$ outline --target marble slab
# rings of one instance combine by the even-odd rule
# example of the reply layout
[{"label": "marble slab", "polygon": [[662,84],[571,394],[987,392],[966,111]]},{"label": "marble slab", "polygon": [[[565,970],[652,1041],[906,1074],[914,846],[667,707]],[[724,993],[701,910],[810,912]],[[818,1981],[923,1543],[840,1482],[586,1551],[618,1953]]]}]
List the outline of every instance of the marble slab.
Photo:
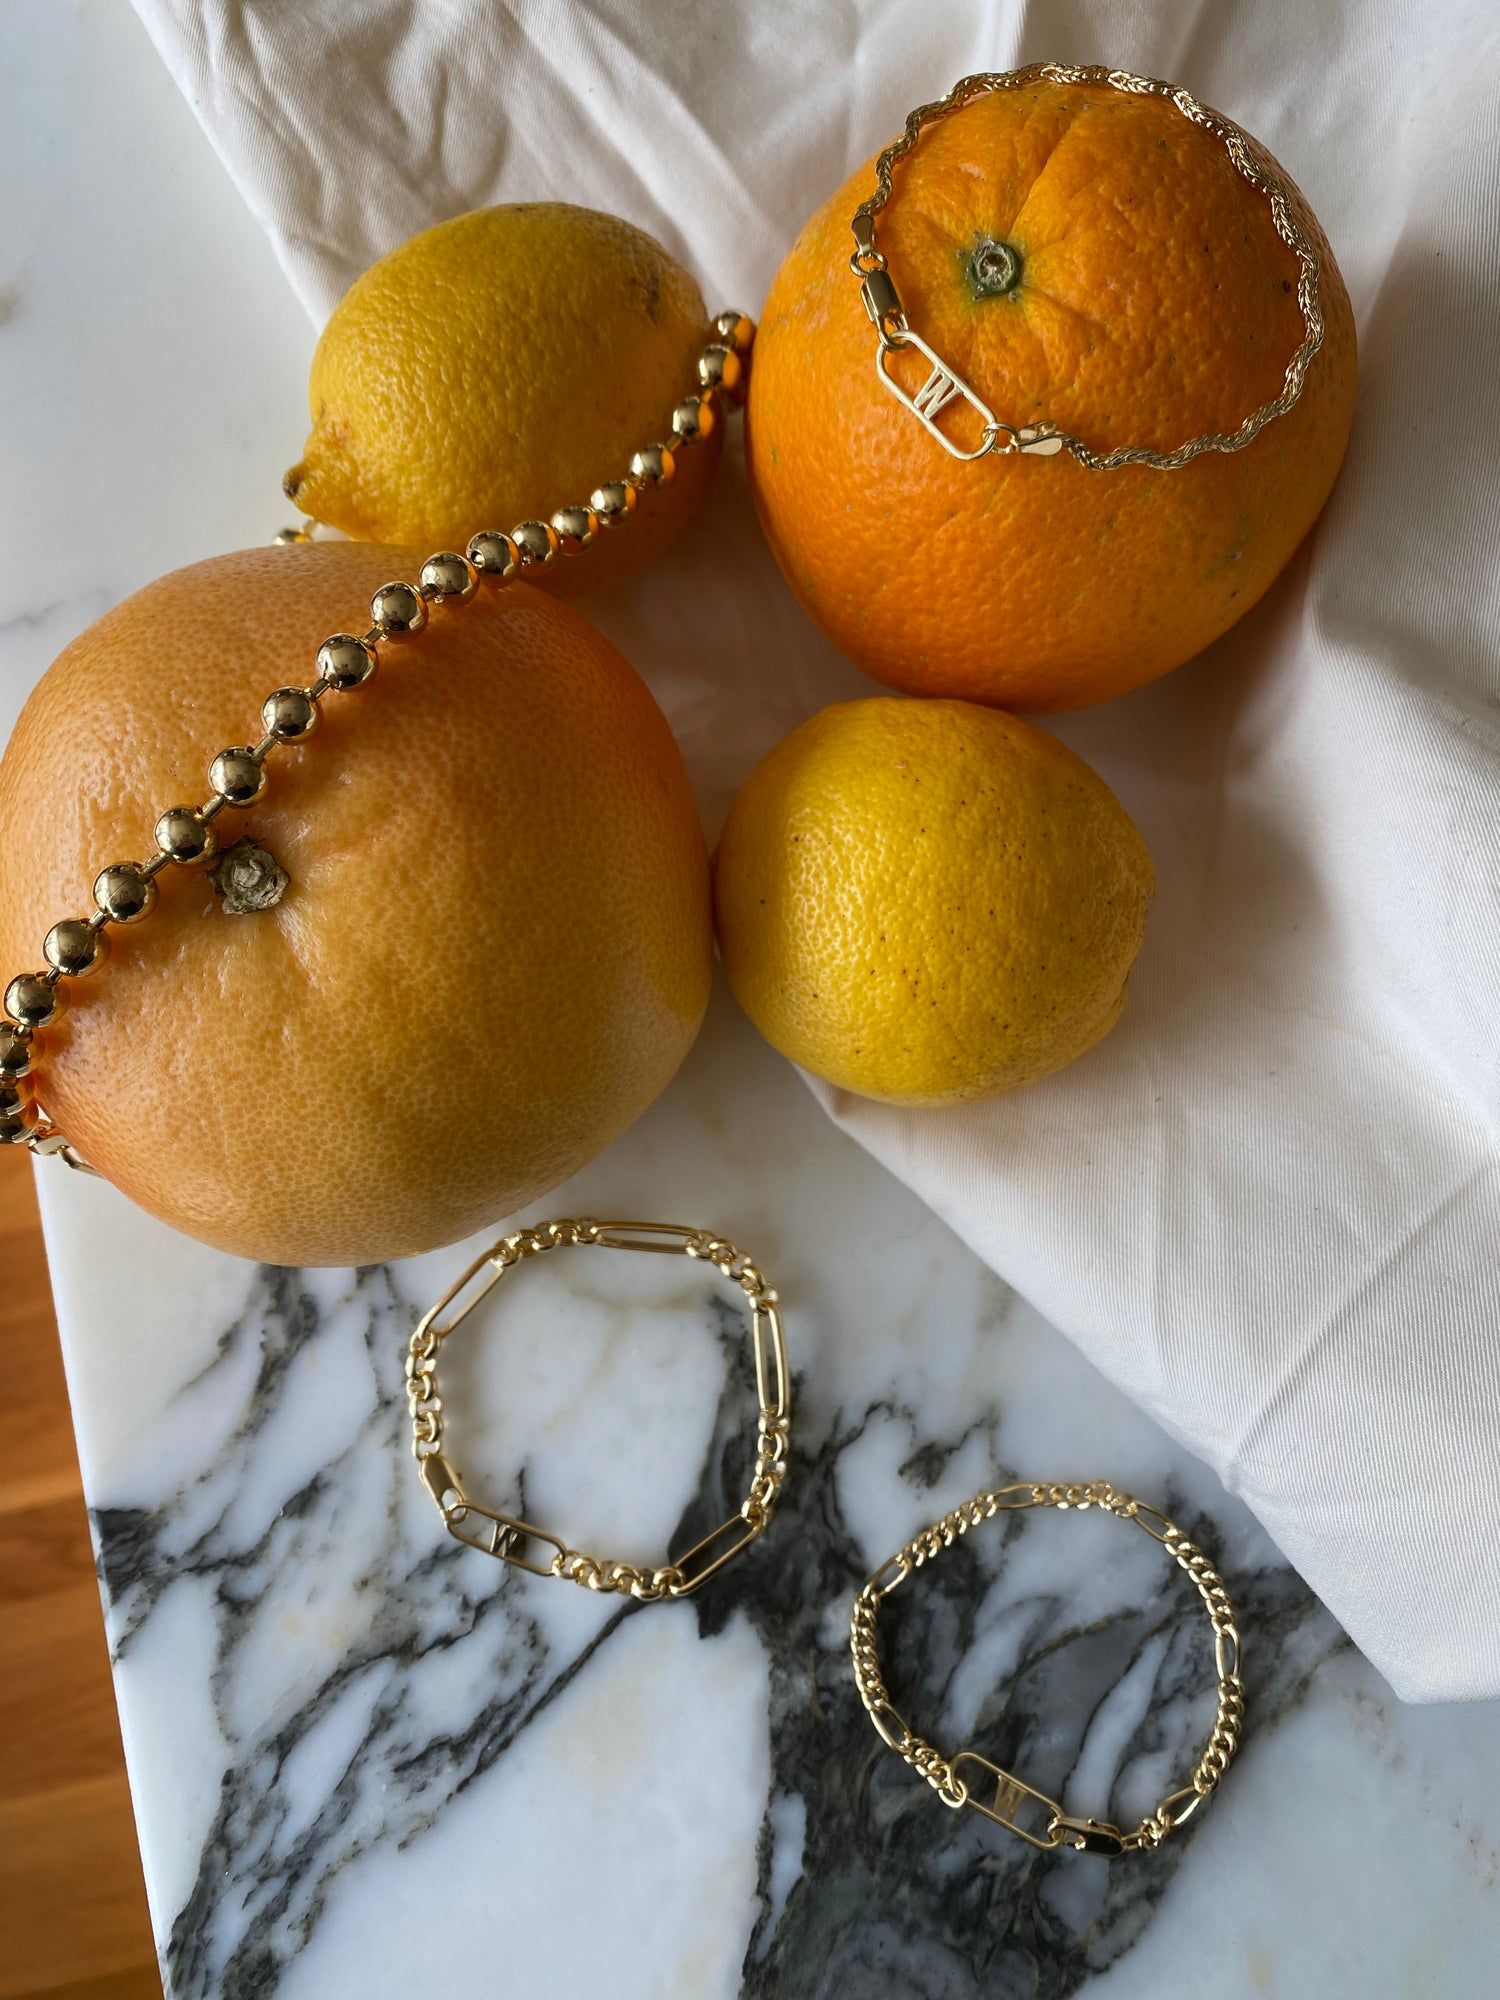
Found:
[{"label": "marble slab", "polygon": [[[389,1269],[306,1274],[253,1267],[199,1248],[55,1164],[41,1175],[44,1214],[153,1917],[171,2000],[447,1994],[461,2000],[1051,1996],[1120,2000],[1211,1991],[1235,2000],[1483,1994],[1493,1990],[1500,1911],[1500,1718],[1494,1708],[1402,1710],[1238,1504],[828,1121],[721,993],[681,1078],[636,1128],[536,1213],[628,1212],[711,1224],[757,1254],[785,1297],[797,1395],[794,1466],[772,1531],[691,1601],[637,1608],[510,1570],[447,1539],[406,1452],[401,1358],[415,1315],[463,1266],[461,1249]],[[267,251],[137,27],[118,5],[39,10],[0,0],[14,93],[0,137],[0,172],[29,198],[0,206],[0,505],[0,726],[65,639],[144,578],[263,529],[311,340]],[[1105,1476],[1165,1507],[1219,1559],[1243,1613],[1247,1741],[1218,1798],[1161,1853],[1124,1862],[1042,1855],[942,1803],[879,1743],[853,1696],[846,1623],[857,1581],[919,1525],[996,1478]],[[475,1486],[583,1545],[649,1559],[723,1517],[743,1482],[753,1409],[748,1350],[734,1294],[693,1264],[572,1250],[512,1274],[445,1358],[455,1455]],[[1147,1539],[1096,1513],[997,1522],[897,1593],[885,1619],[891,1687],[939,1743],[974,1743],[1078,1807],[1133,1818],[1184,1774],[1212,1716],[1211,1653],[1196,1596]]]},{"label": "marble slab", "polygon": [[[624,1211],[712,1224],[758,1256],[784,1296],[797,1395],[793,1463],[778,1518],[754,1549],[687,1602],[636,1607],[516,1572],[449,1540],[410,1460],[401,1361],[417,1312],[463,1268],[457,1251],[386,1269],[302,1274],[244,1265],[175,1239],[103,1187],[49,1176],[46,1203],[148,1880],[171,1995],[405,1995],[419,1979],[461,1996],[965,1995],[1176,1992],[1184,1965],[1213,1965],[1215,1990],[1241,1995],[1487,1991],[1497,1905],[1496,1729],[1479,1711],[1402,1711],[1242,1510],[844,1136],[721,996],[679,1082],[623,1141],[527,1218]],[[1161,1504],[1217,1554],[1242,1611],[1251,1702],[1246,1750],[1200,1819],[1155,1855],[1119,1863],[1035,1853],[970,1814],[952,1814],[877,1740],[853,1693],[846,1624],[857,1582],[915,1528],[995,1478],[1102,1475]],[[750,1353],[734,1291],[691,1262],[573,1249],[521,1266],[466,1322],[443,1357],[452,1451],[471,1488],[586,1547],[645,1561],[682,1546],[730,1512],[744,1485],[755,1408]],[[1025,1516],[989,1526],[894,1596],[883,1624],[891,1688],[940,1744],[976,1744],[1077,1808],[1133,1820],[1185,1774],[1211,1721],[1211,1643],[1197,1595],[1148,1538],[1098,1514]]]}]

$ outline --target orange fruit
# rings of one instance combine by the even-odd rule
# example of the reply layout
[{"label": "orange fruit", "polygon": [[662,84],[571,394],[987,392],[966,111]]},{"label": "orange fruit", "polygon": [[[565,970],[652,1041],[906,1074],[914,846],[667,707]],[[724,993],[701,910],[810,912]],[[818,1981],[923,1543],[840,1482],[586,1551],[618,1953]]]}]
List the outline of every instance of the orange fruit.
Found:
[{"label": "orange fruit", "polygon": [[[1178,469],[1087,470],[1070,456],[987,455],[968,464],[951,458],[875,376],[876,338],[849,270],[852,213],[874,187],[874,165],[863,166],[809,221],[774,279],[758,333],[747,437],[751,477],[765,533],[796,595],[834,644],[873,676],[905,690],[1035,710],[1094,704],[1161,676],[1206,646],[1262,596],[1325,502],[1346,445],[1356,384],[1351,306],[1330,249],[1304,199],[1253,141],[1258,160],[1286,186],[1293,214],[1319,253],[1326,333],[1297,404],[1237,454],[1207,453]],[[1099,451],[1130,443],[1168,450],[1199,434],[1228,431],[1278,392],[1304,333],[1296,258],[1274,229],[1268,201],[1235,170],[1222,143],[1162,100],[1097,87],[1040,82],[978,98],[928,128],[894,171],[893,192],[875,227],[910,324],[1006,423],[1052,422]],[[920,386],[928,364],[909,351],[892,362],[908,390]]]},{"label": "orange fruit", "polygon": [[[458,551],[480,530],[504,530],[588,500],[604,482],[625,480],[633,452],[655,442],[673,446],[672,412],[698,388],[697,356],[717,339],[696,281],[651,236],[614,216],[558,202],[496,206],[452,218],[411,238],[363,273],[336,308],[317,343],[308,386],[312,428],[301,459],[285,476],[286,493],[304,512],[359,539]],[[583,561],[556,561],[531,579],[569,595],[608,588],[655,558],[692,517],[713,477],[726,413],[721,399],[693,446],[675,449],[671,483],[642,492],[629,522],[598,537]]]},{"label": "orange fruit", "polygon": [[1146,919],[1153,868],[1140,834],[1102,779],[1055,738],[1009,714],[967,703],[880,698],[831,706],[808,720],[763,758],[735,798],[714,861],[715,918],[723,965],[735,996],[768,1041],[800,1066],[850,1092],[903,1105],[944,1105],[993,1096],[1054,1073],[1102,1039],[1119,1017]]},{"label": "orange fruit", "polygon": [[[693,1040],[708,996],[712,952],[706,848],[682,761],[662,713],[626,660],[574,611],[525,585],[484,585],[469,604],[435,607],[421,635],[382,647],[377,675],[355,691],[325,695],[311,741],[271,752],[263,801],[214,821],[224,851],[242,835],[273,855],[291,881],[275,907],[229,915],[203,868],[172,865],[159,878],[158,907],[139,925],[109,927],[109,960],[88,978],[66,981],[67,1010],[37,1037],[36,1098],[87,1159],[146,1210],[210,1244],[273,1263],[356,1264],[428,1250],[513,1211],[569,1175],[626,1127],[669,1081]],[[89,916],[94,878],[106,864],[149,857],[159,814],[208,795],[207,765],[224,744],[257,739],[260,703],[275,687],[307,685],[320,635],[365,628],[372,591],[414,568],[410,550],[331,543],[229,554],[161,578],[110,612],[64,651],[30,696],[0,767],[0,850],[9,858],[0,932],[4,976],[40,966],[42,938],[57,919]]]}]

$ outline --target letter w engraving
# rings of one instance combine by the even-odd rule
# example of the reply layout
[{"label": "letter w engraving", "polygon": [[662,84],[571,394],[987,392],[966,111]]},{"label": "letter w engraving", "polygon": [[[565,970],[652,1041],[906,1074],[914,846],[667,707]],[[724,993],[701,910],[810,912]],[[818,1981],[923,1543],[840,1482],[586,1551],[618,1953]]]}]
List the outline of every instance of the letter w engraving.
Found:
[{"label": "letter w engraving", "polygon": [[[991,410],[970,386],[947,365],[918,335],[908,330],[882,342],[876,353],[875,366],[882,383],[952,456],[971,461],[994,448],[1001,428]],[[925,379],[915,391],[906,388],[893,370],[893,359],[910,348],[930,365]],[[958,403],[966,414],[957,420],[952,435],[936,419]]]},{"label": "letter w engraving", "polygon": [[1028,1789],[1007,1774],[1001,1776],[997,1784],[992,1811],[997,1818],[1006,1823],[1013,1825],[1029,1794]]},{"label": "letter w engraving", "polygon": [[960,394],[952,376],[940,364],[933,367],[924,384],[912,397],[912,405],[918,415],[931,420]]}]

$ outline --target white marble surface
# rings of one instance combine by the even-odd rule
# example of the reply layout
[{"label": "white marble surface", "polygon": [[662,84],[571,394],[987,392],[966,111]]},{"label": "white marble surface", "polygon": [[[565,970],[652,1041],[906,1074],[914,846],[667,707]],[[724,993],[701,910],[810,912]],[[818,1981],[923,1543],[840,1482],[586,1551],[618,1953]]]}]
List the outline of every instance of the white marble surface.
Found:
[{"label": "white marble surface", "polygon": [[[1063,1995],[1389,1996],[1491,1991],[1500,1914],[1500,1719],[1494,1709],[1401,1710],[1236,1504],[829,1123],[721,993],[684,1075],[636,1129],[538,1212],[631,1211],[712,1223],[757,1252],[785,1295],[798,1392],[796,1459],[778,1521],[753,1553],[690,1603],[635,1610],[513,1573],[446,1541],[402,1445],[401,1355],[414,1312],[460,1268],[456,1252],[387,1272],[295,1274],[257,1270],[171,1236],[103,1187],[48,1169],[42,1192],[84,1472],[98,1533],[120,1707],[154,1918],[173,2000],[444,1991],[462,2000],[577,1996]],[[123,3],[45,8],[0,0],[11,90],[0,134],[0,238],[0,725],[59,646],[111,602],[165,568],[263,535],[300,417],[310,334],[265,248]],[[1246,1748],[1199,1824],[1157,1856],[1123,1864],[1036,1855],[973,1817],[950,1815],[878,1745],[851,1694],[844,1627],[856,1578],[921,1522],[994,1477],[1099,1474],[1163,1503],[1216,1550],[1243,1607],[1251,1707]],[[576,1251],[518,1272],[467,1329],[450,1367],[461,1463],[546,1524],[628,1555],[660,1551],[732,1481],[750,1410],[738,1318],[689,1265]],[[1138,1813],[1186,1762],[1210,1711],[1202,1614],[1150,1544],[1106,1520],[1045,1516],[934,1568],[891,1614],[890,1678],[942,1741],[977,1740],[1078,1804]]]}]

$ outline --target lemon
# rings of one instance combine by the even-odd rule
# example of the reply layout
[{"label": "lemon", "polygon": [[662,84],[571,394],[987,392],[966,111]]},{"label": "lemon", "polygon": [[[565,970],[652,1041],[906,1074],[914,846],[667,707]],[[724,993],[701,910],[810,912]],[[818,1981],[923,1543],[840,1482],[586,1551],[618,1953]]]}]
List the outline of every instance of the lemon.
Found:
[{"label": "lemon", "polygon": [[852,1093],[903,1104],[943,1105],[999,1094],[1054,1073],[1099,1041],[1118,1019],[1145,922],[1154,871],[1141,835],[1101,778],[1057,740],[1003,712],[957,701],[874,699],[825,708],[773,749],[749,777],[733,803],[715,859],[716,924],[723,963],[739,1003],[769,1042],[801,1067]]},{"label": "lemon", "polygon": [[[314,354],[308,390],[312,427],[300,462],[286,474],[285,492],[304,512],[358,539],[460,551],[479,530],[502,530],[585,502],[602,483],[625,479],[635,450],[672,440],[672,412],[697,386],[697,357],[714,334],[697,283],[651,237],[619,218],[565,204],[515,204],[475,211],[439,224],[398,247],[358,278],[330,318]],[[597,540],[579,561],[558,560],[532,578],[566,591],[605,588],[654,558],[692,515],[713,476],[722,422],[707,437],[678,452],[671,484],[641,494],[631,521]]]}]

